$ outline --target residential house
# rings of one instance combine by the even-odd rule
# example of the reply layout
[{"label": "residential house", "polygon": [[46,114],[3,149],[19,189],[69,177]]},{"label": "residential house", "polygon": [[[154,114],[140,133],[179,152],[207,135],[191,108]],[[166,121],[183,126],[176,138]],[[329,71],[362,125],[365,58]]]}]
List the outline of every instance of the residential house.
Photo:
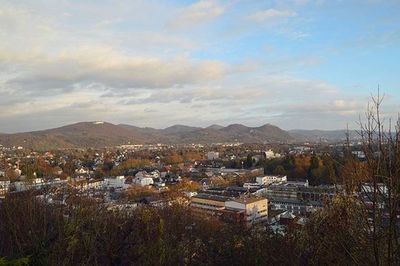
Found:
[{"label": "residential house", "polygon": [[145,171],[139,171],[135,176],[134,180],[133,181],[134,184],[142,186],[148,186],[154,184],[153,176],[155,175],[151,174],[150,174]]}]

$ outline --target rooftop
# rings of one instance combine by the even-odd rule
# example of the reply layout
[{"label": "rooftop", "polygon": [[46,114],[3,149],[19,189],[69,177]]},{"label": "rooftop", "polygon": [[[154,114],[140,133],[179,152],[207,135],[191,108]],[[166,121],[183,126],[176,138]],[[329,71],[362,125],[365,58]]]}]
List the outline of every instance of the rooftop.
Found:
[{"label": "rooftop", "polygon": [[257,202],[262,200],[266,200],[265,198],[253,197],[250,197],[246,198],[241,198],[235,199],[232,201],[238,202],[243,204],[247,204]]},{"label": "rooftop", "polygon": [[229,200],[232,200],[232,198],[211,194],[205,194],[201,193],[203,194],[199,194],[192,197],[192,199],[196,198],[203,199],[212,200],[216,201],[225,202]]}]

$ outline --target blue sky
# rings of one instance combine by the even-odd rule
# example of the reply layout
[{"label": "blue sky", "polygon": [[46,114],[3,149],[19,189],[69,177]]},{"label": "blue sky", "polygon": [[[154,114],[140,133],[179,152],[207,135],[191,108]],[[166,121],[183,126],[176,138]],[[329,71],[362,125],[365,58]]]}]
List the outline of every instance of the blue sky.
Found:
[{"label": "blue sky", "polygon": [[386,95],[383,112],[386,117],[396,117],[400,106],[400,2],[372,0],[356,1],[325,0],[227,1],[206,0],[200,1],[49,1],[0,1],[0,132],[14,132],[49,128],[76,122],[97,120],[161,128],[176,124],[207,126],[215,123],[225,125],[238,122],[255,127],[269,122],[284,128],[325,129],[356,128],[356,122],[365,109],[370,96],[379,86]]}]

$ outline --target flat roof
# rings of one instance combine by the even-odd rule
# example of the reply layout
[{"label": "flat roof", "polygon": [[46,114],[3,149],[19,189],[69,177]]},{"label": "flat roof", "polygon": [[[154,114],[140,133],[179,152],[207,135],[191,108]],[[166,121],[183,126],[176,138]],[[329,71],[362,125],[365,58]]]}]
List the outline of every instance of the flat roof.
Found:
[{"label": "flat roof", "polygon": [[241,203],[246,204],[257,202],[263,200],[268,200],[265,198],[250,197],[248,198],[238,198],[233,200],[233,201]]},{"label": "flat roof", "polygon": [[269,200],[270,203],[280,203],[297,204],[307,206],[313,205],[316,206],[322,206],[324,205],[320,202],[316,201],[307,201],[295,199],[281,198],[274,197],[270,197]]},{"label": "flat roof", "polygon": [[223,202],[225,202],[229,200],[232,200],[232,198],[224,196],[216,195],[212,194],[208,194],[202,193],[200,194],[198,194],[192,197],[192,199],[195,198],[211,200]]}]

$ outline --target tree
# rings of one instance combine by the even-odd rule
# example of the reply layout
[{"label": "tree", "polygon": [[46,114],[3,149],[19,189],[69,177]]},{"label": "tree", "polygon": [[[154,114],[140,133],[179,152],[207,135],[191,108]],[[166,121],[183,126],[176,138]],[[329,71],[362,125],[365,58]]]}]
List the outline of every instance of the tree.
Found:
[{"label": "tree", "polygon": [[[306,231],[306,239],[304,243],[310,243],[309,252],[315,256],[316,260],[311,264],[363,264],[386,265],[400,265],[400,240],[399,233],[400,217],[400,118],[393,126],[390,120],[386,124],[382,118],[381,107],[383,99],[378,92],[377,97],[372,97],[372,104],[368,105],[365,118],[360,121],[360,136],[362,140],[361,148],[367,158],[361,162],[352,154],[349,136],[345,148],[345,163],[341,172],[343,184],[346,190],[345,194],[311,219]],[[311,161],[310,169],[315,170],[317,165],[314,157]],[[339,258],[337,250],[346,255],[345,261]]]},{"label": "tree", "polygon": [[366,214],[360,206],[358,201],[350,197],[344,196],[338,196],[332,201],[327,203],[325,207],[311,216],[309,221],[297,237],[300,249],[304,252],[308,264],[315,265],[373,265],[372,249],[368,244],[368,238],[365,232],[365,224]]},{"label": "tree", "polygon": [[253,166],[253,162],[251,154],[248,154],[246,158],[246,160],[245,164],[246,168],[251,168]]},{"label": "tree", "polygon": [[400,221],[398,217],[399,213],[400,199],[400,116],[393,126],[390,118],[386,124],[382,114],[381,107],[384,97],[381,96],[378,88],[378,93],[376,97],[372,97],[372,104],[368,105],[364,121],[360,121],[360,135],[362,139],[362,149],[366,157],[364,174],[366,175],[367,179],[371,180],[368,186],[363,186],[359,183],[361,200],[364,205],[368,214],[368,219],[367,221],[370,243],[373,248],[373,252],[376,265],[384,264],[389,265],[400,265],[400,242],[398,229]]},{"label": "tree", "polygon": [[274,169],[273,174],[278,175],[286,175],[286,171],[282,165],[279,165]]}]

